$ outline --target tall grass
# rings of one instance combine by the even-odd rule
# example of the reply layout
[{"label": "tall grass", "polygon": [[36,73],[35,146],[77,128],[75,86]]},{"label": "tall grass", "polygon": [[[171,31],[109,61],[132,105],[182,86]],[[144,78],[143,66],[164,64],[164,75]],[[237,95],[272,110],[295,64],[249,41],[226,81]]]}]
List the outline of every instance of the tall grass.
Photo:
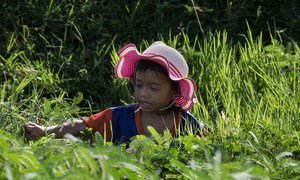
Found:
[{"label": "tall grass", "polygon": [[[96,134],[95,142],[91,144],[85,141],[72,137],[62,140],[56,140],[49,136],[35,142],[24,142],[22,128],[25,122],[31,121],[46,125],[61,123],[66,120],[76,118],[93,113],[93,109],[84,95],[80,91],[72,97],[68,96],[68,92],[63,91],[61,86],[68,81],[61,71],[54,71],[42,58],[30,59],[27,51],[18,48],[16,35],[12,34],[7,46],[7,53],[0,56],[1,83],[0,88],[0,124],[1,128],[0,147],[0,177],[9,179],[18,178],[96,178],[100,176],[104,178],[115,178],[126,177],[130,179],[141,178],[203,178],[214,179],[247,177],[252,178],[292,178],[299,177],[300,127],[300,75],[299,71],[300,63],[300,50],[297,42],[291,42],[284,45],[280,38],[277,39],[270,33],[271,40],[269,44],[263,44],[261,35],[254,38],[249,27],[248,34],[243,35],[246,43],[233,43],[228,37],[226,31],[208,34],[205,39],[190,39],[186,34],[176,35],[170,35],[168,39],[159,38],[168,44],[179,49],[186,58],[190,68],[190,75],[196,80],[198,87],[197,96],[198,102],[192,110],[194,115],[209,126],[209,132],[206,137],[198,138],[190,135],[172,138],[168,132],[161,136],[151,128],[152,136],[148,138],[141,136],[135,138],[126,150],[123,146],[116,147],[104,144],[100,136]],[[112,80],[112,92],[121,92],[113,95],[120,97],[120,102],[125,104],[133,102],[126,81],[118,80]],[[118,59],[115,44],[101,47],[100,52],[110,53],[113,67]],[[144,41],[139,49],[144,50],[152,42]],[[86,106],[78,107],[82,101],[86,101]],[[24,38],[30,48],[29,39]],[[73,54],[63,55],[66,59]]]},{"label": "tall grass", "polygon": [[[300,179],[300,172],[300,50],[299,45],[283,33],[286,27],[288,32],[297,32],[299,5],[295,0],[276,5],[272,4],[268,1],[262,1],[258,5],[244,6],[244,1],[203,1],[186,4],[181,1],[139,1],[133,2],[117,1],[50,1],[7,1],[3,3],[4,10],[0,12],[2,19],[0,26],[2,42],[0,49],[0,179],[80,179],[96,179],[100,177],[104,179],[158,179],[162,178],[187,179]],[[196,80],[198,86],[197,95],[198,102],[192,110],[193,114],[207,125],[209,131],[206,137],[199,138],[189,135],[174,138],[167,132],[161,135],[151,128],[152,137],[136,136],[127,149],[124,145],[112,146],[97,133],[91,143],[89,132],[83,133],[84,138],[78,139],[71,136],[58,140],[49,135],[36,142],[26,142],[24,138],[23,125],[30,121],[45,125],[51,125],[93,114],[102,108],[118,104],[128,104],[134,102],[126,80],[116,80],[113,75],[113,69],[118,59],[117,50],[126,42],[135,42],[141,51],[150,45],[154,39],[158,39],[179,50],[186,58],[190,68],[190,76]],[[207,33],[199,38],[197,25]],[[227,31],[209,31],[223,26]],[[245,20],[245,16],[252,26],[261,27],[251,29]],[[257,4],[256,0],[251,0],[246,4]],[[176,13],[178,18],[167,18]],[[195,18],[195,11],[202,23]],[[273,16],[272,22],[266,23]]]}]

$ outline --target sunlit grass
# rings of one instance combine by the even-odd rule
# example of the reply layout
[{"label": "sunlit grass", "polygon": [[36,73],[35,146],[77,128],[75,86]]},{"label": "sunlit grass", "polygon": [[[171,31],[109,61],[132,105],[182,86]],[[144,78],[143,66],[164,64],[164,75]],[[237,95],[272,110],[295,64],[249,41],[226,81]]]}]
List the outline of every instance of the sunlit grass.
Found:
[{"label": "sunlit grass", "polygon": [[[136,137],[126,151],[124,146],[116,146],[104,145],[99,135],[93,144],[74,138],[56,140],[49,136],[38,141],[28,143],[23,140],[23,125],[30,121],[45,125],[60,123],[73,118],[79,118],[83,115],[89,115],[96,111],[89,105],[93,103],[102,103],[89,101],[79,89],[77,94],[70,96],[62,87],[71,80],[64,77],[64,72],[51,66],[40,56],[34,56],[34,46],[27,35],[29,30],[25,28],[22,37],[30,51],[19,49],[16,35],[12,34],[7,46],[7,53],[0,56],[1,83],[0,88],[0,158],[0,177],[5,178],[96,178],[100,176],[104,178],[118,178],[126,177],[130,179],[141,178],[189,178],[194,179],[198,177],[213,179],[246,177],[253,178],[290,178],[299,177],[300,127],[300,71],[300,53],[299,46],[294,41],[285,46],[280,40],[272,37],[269,44],[263,45],[262,36],[252,37],[251,30],[243,36],[246,43],[234,44],[228,39],[226,31],[208,35],[203,39],[191,39],[185,34],[171,36],[167,39],[160,38],[171,46],[177,48],[186,58],[190,68],[190,76],[196,80],[198,87],[197,96],[198,102],[191,111],[195,116],[209,126],[209,134],[205,137],[199,138],[189,135],[171,139],[170,134],[159,135],[151,128],[152,137],[148,138],[141,136]],[[120,102],[125,104],[133,102],[127,82],[122,80],[115,80],[112,73],[110,78],[102,77],[103,84],[113,85],[110,89],[113,96],[120,97]],[[111,64],[115,65],[118,58],[115,43],[104,45],[97,50],[98,54],[110,54]],[[51,62],[57,57],[66,60],[62,65],[72,64],[72,52],[65,54],[60,51],[64,48],[62,43],[59,51],[50,53]],[[146,41],[141,45],[140,50],[145,49],[151,42]],[[88,73],[81,71],[81,78],[86,78]],[[76,36],[80,39],[80,30],[76,29]],[[106,102],[113,97],[102,97]],[[81,101],[86,101],[85,106],[80,105]]]}]

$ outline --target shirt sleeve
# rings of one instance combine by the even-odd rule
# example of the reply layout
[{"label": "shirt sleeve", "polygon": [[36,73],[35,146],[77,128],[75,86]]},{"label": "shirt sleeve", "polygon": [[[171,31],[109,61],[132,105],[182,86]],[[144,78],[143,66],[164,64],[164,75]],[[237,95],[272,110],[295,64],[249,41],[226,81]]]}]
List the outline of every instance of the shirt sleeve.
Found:
[{"label": "shirt sleeve", "polygon": [[94,132],[95,131],[98,131],[106,141],[112,141],[112,111],[111,109],[107,109],[105,110],[100,112],[89,117],[90,118],[85,119],[86,124],[88,128],[92,128]]}]

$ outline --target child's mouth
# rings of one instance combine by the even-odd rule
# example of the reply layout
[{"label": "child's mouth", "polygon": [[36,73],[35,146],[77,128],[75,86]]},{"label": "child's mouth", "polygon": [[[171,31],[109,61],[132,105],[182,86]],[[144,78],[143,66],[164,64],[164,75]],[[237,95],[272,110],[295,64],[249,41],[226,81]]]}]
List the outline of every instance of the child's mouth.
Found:
[{"label": "child's mouth", "polygon": [[151,106],[151,104],[147,102],[142,101],[141,103],[140,101],[140,106],[144,109],[149,109]]}]

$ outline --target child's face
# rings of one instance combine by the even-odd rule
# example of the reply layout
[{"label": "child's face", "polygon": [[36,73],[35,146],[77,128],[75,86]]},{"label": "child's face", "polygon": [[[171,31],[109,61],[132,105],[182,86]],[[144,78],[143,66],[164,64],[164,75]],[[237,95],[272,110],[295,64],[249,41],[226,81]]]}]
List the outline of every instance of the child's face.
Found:
[{"label": "child's face", "polygon": [[144,72],[136,72],[135,77],[134,93],[136,100],[140,103],[141,109],[147,112],[158,112],[158,110],[167,106],[171,103],[174,92],[171,87],[171,83],[169,78],[165,76],[160,73],[158,73],[151,71],[148,71]]}]

